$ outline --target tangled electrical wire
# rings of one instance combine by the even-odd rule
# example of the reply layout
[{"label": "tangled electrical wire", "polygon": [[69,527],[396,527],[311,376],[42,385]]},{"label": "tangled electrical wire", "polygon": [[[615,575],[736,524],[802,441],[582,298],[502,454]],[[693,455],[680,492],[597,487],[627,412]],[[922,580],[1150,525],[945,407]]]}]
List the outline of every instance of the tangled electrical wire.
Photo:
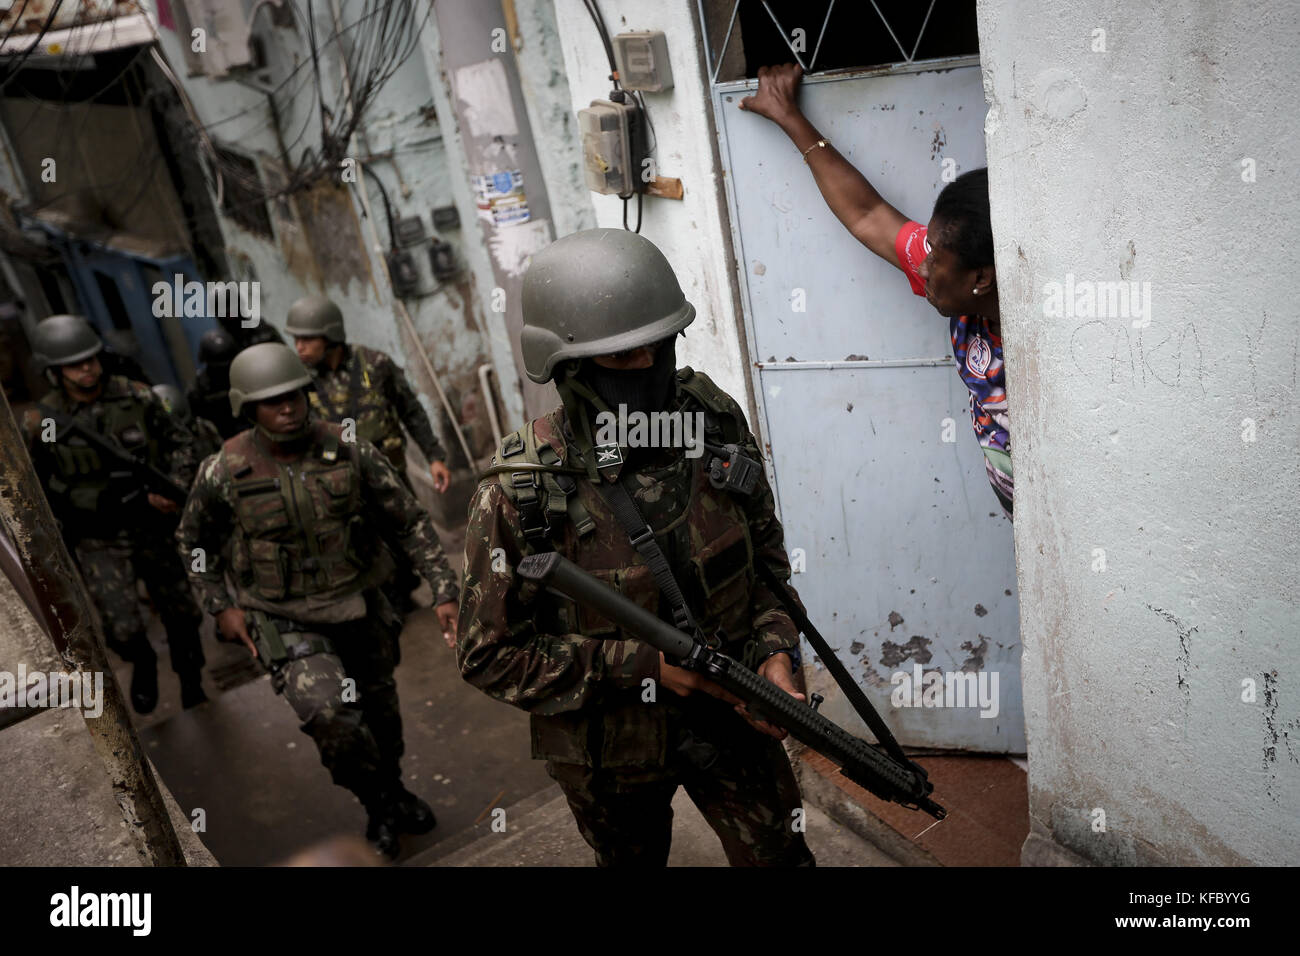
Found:
[{"label": "tangled electrical wire", "polygon": [[[204,127],[189,109],[191,126],[220,179],[232,183],[242,202],[260,203],[311,188],[324,178],[337,176],[342,161],[349,155],[351,140],[385,85],[418,49],[419,36],[432,9],[414,0],[366,0],[354,22],[344,25],[335,19],[333,31],[324,37],[318,35],[314,0],[306,0],[306,13],[294,5],[294,15],[304,29],[308,46],[306,58],[268,95],[274,123],[282,138],[274,95],[302,70],[307,75],[290,93],[290,103],[306,88],[311,88],[319,130],[316,144],[304,147],[295,161],[285,156],[290,165],[268,185],[254,171],[212,146],[208,130],[235,117],[225,117]],[[343,86],[330,101],[322,77],[322,56],[330,43],[338,44]],[[300,133],[283,147],[286,151],[306,137],[307,123]],[[179,94],[185,99],[183,88],[176,82]]]},{"label": "tangled electrical wire", "polygon": [[[250,111],[252,107],[204,124],[181,82],[153,43],[148,50],[159,71],[175,90],[185,114],[180,131],[187,147],[197,147],[205,158],[218,195],[229,212],[232,198],[241,206],[260,204],[308,189],[327,177],[337,176],[342,160],[349,155],[350,142],[387,82],[418,49],[419,38],[433,6],[416,0],[366,0],[350,23],[339,22],[338,6],[327,6],[332,29],[318,31],[316,0],[305,0],[305,11],[296,0],[282,0],[297,20],[307,46],[304,57],[273,87],[264,91],[285,166],[264,182],[255,169],[233,152],[221,149],[213,142],[211,130]],[[16,36],[32,39],[19,53],[0,59],[0,95],[26,67],[67,0],[55,0],[35,31],[23,13],[33,0],[20,0],[8,15],[0,43]],[[311,95],[305,122],[292,138],[280,127],[281,117],[308,91]],[[341,84],[328,95],[324,62],[329,46],[336,46],[336,59],[341,68]],[[288,153],[307,137],[312,125],[317,125],[317,135],[293,157]],[[252,9],[253,15],[274,0],[263,0]]]}]

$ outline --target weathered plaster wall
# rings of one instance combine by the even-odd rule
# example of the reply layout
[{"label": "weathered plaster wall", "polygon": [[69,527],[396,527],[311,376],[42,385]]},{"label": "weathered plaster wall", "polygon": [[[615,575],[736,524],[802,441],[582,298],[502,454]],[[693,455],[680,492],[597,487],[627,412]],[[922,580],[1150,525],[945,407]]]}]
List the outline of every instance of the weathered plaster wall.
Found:
[{"label": "weathered plaster wall", "polygon": [[597,226],[592,196],[584,181],[581,144],[556,20],[554,0],[515,0],[514,4],[522,43],[516,51],[521,87],[549,196],[556,238]]},{"label": "weathered plaster wall", "polygon": [[[632,30],[663,30],[667,37],[675,87],[665,92],[644,94],[647,111],[654,126],[658,175],[682,179],[685,197],[680,201],[647,197],[644,201],[641,234],[655,242],[673,266],[686,296],[696,307],[697,318],[678,345],[678,362],[707,372],[724,389],[746,404],[749,385],[740,333],[742,322],[733,290],[734,264],[716,154],[716,136],[710,119],[712,107],[702,68],[703,51],[695,3],[681,2],[648,5],[634,0],[602,0],[600,7],[611,35]],[[559,2],[554,7],[572,98],[571,111],[587,107],[593,99],[609,98],[609,64],[596,29],[581,3]],[[598,226],[622,228],[623,204],[616,196],[592,195]],[[629,222],[635,224],[635,201],[630,203]]]},{"label": "weathered plaster wall", "polygon": [[[1194,2],[1041,4],[1022,0],[980,0],[979,27],[989,111],[986,123],[994,233],[1015,433],[1016,541],[1022,617],[1024,691],[1033,827],[1025,859],[1054,842],[1100,864],[1294,864],[1300,861],[1300,406],[1297,393],[1300,329],[1294,310],[1272,298],[1299,270],[1294,152],[1300,132],[1300,70],[1294,52],[1298,13],[1295,5],[1248,2],[1223,8]],[[1150,284],[1150,315],[1046,315],[1047,285],[1120,280]]]},{"label": "weathered plaster wall", "polygon": [[[277,237],[268,241],[223,215],[219,217],[228,260],[236,278],[257,278],[261,283],[263,319],[280,329],[289,305],[300,295],[320,291],[344,308],[350,339],[387,352],[407,370],[447,449],[457,445],[422,365],[400,325],[382,261],[391,241],[380,192],[370,177],[357,171],[358,182],[368,193],[373,228],[353,186],[351,201],[309,194],[270,204]],[[397,71],[368,112],[357,142],[358,155],[384,183],[396,218],[419,214],[429,235],[433,233],[431,209],[456,203],[455,176],[451,174],[426,59],[418,49]],[[475,418],[481,405],[476,370],[486,359],[482,307],[475,294],[472,269],[406,300],[413,322],[459,418]],[[160,32],[162,48],[215,141],[275,166],[282,154],[265,95],[234,78],[187,77],[177,34],[164,28]],[[282,137],[295,161],[305,146],[319,141],[317,108],[305,66],[276,95]],[[258,21],[275,42],[266,43],[273,87],[307,54],[304,26],[270,28]],[[327,3],[316,8],[326,98],[337,98],[342,87],[337,46],[324,40],[334,34]],[[479,243],[476,233],[464,230],[466,210],[460,207],[462,227],[438,233],[465,263],[467,234],[471,246]],[[485,449],[486,421],[472,422],[469,436],[476,455]],[[359,1],[341,3],[342,23],[353,23],[360,9]],[[422,46],[435,42],[427,25]],[[425,260],[426,246],[413,249],[413,255]],[[428,274],[427,258],[419,267]]]}]

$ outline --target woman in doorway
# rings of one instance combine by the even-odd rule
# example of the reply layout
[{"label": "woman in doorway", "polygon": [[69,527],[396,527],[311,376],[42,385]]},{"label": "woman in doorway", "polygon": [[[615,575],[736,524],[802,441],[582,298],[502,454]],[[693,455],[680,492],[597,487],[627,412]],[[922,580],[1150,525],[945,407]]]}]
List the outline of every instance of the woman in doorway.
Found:
[{"label": "woman in doorway", "polygon": [[988,193],[987,168],[965,172],[941,191],[927,226],[911,220],[883,199],[867,179],[825,139],[797,107],[797,94],[803,70],[796,64],[760,68],[758,92],[741,100],[740,108],[770,119],[788,135],[811,169],[818,188],[830,209],[860,243],[905,273],[915,294],[923,295],[938,312],[949,319],[950,335],[958,371],[970,394],[969,404],[973,429],[984,452],[987,477],[1008,518],[1012,518],[1013,484],[1009,422]]}]

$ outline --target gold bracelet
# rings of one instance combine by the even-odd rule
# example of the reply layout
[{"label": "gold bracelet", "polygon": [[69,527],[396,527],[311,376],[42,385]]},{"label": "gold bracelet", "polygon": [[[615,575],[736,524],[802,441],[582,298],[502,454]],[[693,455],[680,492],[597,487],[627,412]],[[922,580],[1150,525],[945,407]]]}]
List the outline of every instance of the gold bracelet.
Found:
[{"label": "gold bracelet", "polygon": [[830,144],[824,139],[819,139],[819,140],[805,150],[804,150],[802,155],[805,163],[808,163],[808,154],[814,149],[819,148],[826,148]]}]

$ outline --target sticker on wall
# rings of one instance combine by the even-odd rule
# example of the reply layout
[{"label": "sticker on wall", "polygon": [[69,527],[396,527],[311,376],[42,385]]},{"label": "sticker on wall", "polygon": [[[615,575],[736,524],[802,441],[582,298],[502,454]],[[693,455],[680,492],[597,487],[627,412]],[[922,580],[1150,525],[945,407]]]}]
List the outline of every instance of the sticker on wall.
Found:
[{"label": "sticker on wall", "polygon": [[526,222],[531,218],[524,189],[522,171],[514,169],[472,176],[471,182],[475,195],[479,216],[488,220],[498,227],[516,225]]}]

